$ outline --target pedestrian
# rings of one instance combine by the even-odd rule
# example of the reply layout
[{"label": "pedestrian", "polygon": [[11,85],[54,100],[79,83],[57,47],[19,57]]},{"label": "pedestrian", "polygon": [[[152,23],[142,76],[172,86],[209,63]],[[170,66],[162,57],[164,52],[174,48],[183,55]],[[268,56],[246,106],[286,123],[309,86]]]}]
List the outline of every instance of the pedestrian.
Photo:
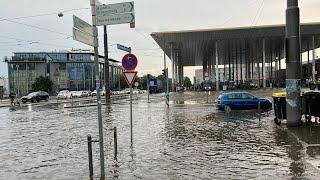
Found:
[{"label": "pedestrian", "polygon": [[14,106],[14,101],[16,94],[14,92],[10,92],[9,96],[11,104],[11,106]]}]

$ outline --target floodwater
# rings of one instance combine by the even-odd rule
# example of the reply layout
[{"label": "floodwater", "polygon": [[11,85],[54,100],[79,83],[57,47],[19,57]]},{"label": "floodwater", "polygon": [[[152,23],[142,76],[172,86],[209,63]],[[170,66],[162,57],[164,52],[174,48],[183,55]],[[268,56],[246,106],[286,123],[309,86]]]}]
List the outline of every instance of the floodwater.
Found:
[{"label": "floodwater", "polygon": [[[218,111],[213,107],[212,103],[217,94],[208,95],[204,93],[187,92],[182,94],[175,94],[170,104],[170,108],[167,108],[164,101],[163,94],[151,95],[149,104],[147,101],[146,94],[134,95],[133,102],[133,147],[130,147],[130,137],[129,104],[128,97],[113,100],[111,105],[102,107],[103,113],[106,172],[107,179],[319,179],[320,175],[320,130],[317,126],[288,129],[283,125],[279,127],[273,123],[273,112],[264,112],[260,123],[255,111],[234,111],[227,115]],[[88,179],[87,135],[91,134],[95,140],[98,134],[96,106],[73,108],[63,108],[64,104],[59,105],[47,103],[43,106],[39,105],[25,106],[12,112],[7,108],[0,108],[0,179]],[[94,176],[98,179],[100,172],[98,143],[93,143]],[[118,130],[118,161],[113,161],[113,134],[112,129],[116,126]],[[271,92],[259,91],[252,93],[270,97]]]}]

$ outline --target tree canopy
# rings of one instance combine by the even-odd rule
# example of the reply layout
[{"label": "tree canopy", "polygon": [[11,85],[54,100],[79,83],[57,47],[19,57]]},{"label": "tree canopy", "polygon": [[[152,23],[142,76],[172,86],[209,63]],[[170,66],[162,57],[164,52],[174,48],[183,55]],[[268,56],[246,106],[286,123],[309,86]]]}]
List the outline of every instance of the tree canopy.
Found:
[{"label": "tree canopy", "polygon": [[32,87],[33,91],[41,91],[39,90],[43,91],[50,92],[52,88],[53,84],[53,83],[50,79],[50,77],[45,77],[41,76],[36,78],[34,84],[33,82]]}]

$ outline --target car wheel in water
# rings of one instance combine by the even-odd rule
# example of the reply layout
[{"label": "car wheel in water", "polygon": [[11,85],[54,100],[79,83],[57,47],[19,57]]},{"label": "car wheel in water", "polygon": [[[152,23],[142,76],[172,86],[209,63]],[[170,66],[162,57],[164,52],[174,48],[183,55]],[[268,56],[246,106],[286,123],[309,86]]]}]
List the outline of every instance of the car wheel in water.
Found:
[{"label": "car wheel in water", "polygon": [[49,97],[47,97],[46,96],[45,101],[48,101],[49,99]]},{"label": "car wheel in water", "polygon": [[36,103],[38,101],[34,98],[30,101],[32,101],[32,103]]}]

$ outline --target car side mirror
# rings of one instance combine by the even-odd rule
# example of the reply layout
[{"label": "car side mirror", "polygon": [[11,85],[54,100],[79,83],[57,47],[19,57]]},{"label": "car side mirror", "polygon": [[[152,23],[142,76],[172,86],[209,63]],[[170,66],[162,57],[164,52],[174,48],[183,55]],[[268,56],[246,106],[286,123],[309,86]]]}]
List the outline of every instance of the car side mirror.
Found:
[{"label": "car side mirror", "polygon": [[251,98],[254,100],[255,100],[259,99],[256,97]]}]

